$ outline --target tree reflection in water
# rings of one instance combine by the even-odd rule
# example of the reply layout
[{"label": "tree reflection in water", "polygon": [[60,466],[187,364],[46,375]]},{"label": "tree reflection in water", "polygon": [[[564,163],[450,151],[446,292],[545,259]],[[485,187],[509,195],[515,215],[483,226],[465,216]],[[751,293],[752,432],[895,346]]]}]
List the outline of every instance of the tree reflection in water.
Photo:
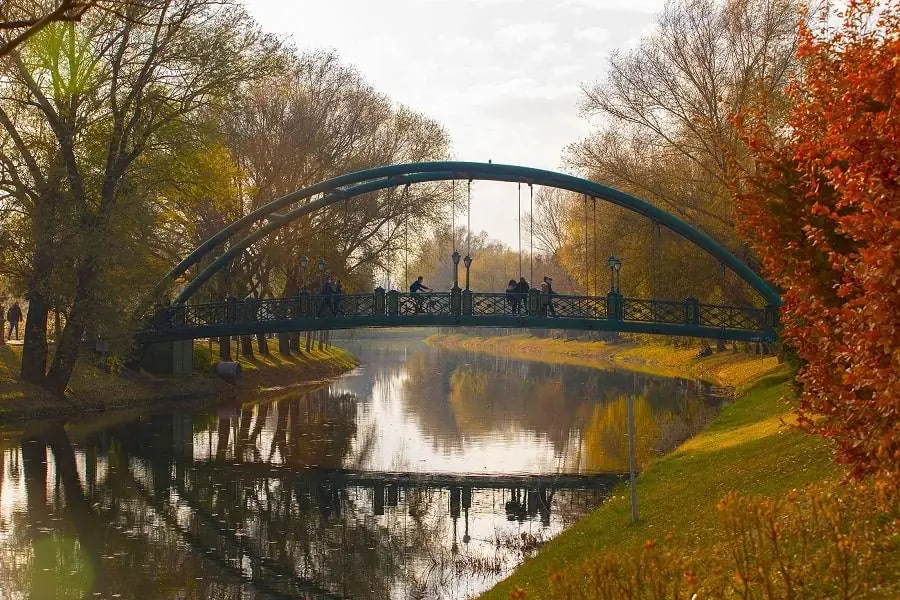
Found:
[{"label": "tree reflection in water", "polygon": [[371,390],[398,381],[398,366],[405,369],[400,390],[404,418],[418,424],[437,451],[449,452],[512,427],[549,439],[550,452],[573,472],[621,470],[624,394],[637,393],[638,426],[648,441],[641,441],[639,453],[644,458],[688,436],[710,409],[701,394],[680,382],[492,359],[488,360],[427,350],[389,363],[375,364],[347,381],[300,396],[293,395],[221,409],[217,414],[164,414],[117,426],[55,425],[4,442],[0,479],[0,598],[74,598],[87,597],[252,599],[261,598],[464,598],[492,585],[544,541],[604,500],[613,478],[477,476],[430,472],[428,465],[413,474],[360,471],[374,462],[382,439],[396,434],[391,424],[364,418],[374,402]]}]

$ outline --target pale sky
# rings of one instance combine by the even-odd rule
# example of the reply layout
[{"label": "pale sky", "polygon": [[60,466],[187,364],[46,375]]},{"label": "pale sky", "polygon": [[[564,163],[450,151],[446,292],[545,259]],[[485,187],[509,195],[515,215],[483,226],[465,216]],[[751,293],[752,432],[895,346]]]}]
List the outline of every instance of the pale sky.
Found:
[{"label": "pale sky", "polygon": [[[610,50],[632,46],[651,26],[654,13],[661,11],[665,0],[323,0],[308,2],[293,0],[246,0],[248,8],[266,30],[286,37],[300,49],[335,48],[346,63],[354,64],[379,92],[444,124],[451,138],[453,159],[514,164],[560,171],[564,147],[589,133],[591,125],[579,115],[580,85],[601,79]],[[515,248],[517,244],[516,184],[474,182],[472,230],[483,230]]]}]

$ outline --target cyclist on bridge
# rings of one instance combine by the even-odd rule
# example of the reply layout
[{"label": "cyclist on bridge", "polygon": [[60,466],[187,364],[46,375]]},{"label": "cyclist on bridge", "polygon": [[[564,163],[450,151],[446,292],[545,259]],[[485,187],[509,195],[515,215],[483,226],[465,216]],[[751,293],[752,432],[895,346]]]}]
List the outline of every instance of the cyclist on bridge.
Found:
[{"label": "cyclist on bridge", "polygon": [[430,291],[431,289],[424,284],[424,277],[420,275],[411,285],[409,289],[410,293],[416,296],[416,311],[421,313],[423,305],[423,299],[420,295],[422,291]]}]

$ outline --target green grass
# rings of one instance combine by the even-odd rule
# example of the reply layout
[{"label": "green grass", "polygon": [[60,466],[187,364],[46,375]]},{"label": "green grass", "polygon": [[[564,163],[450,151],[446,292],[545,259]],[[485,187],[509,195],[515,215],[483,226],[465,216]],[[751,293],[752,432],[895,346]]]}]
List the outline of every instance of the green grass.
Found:
[{"label": "green grass", "polygon": [[582,561],[593,552],[604,550],[633,550],[649,539],[662,539],[670,530],[685,549],[706,546],[719,537],[716,504],[729,491],[776,496],[809,483],[833,480],[840,474],[831,461],[831,452],[826,442],[796,429],[784,422],[791,420],[790,406],[783,399],[790,394],[789,375],[779,374],[763,378],[744,392],[736,402],[726,407],[710,426],[670,454],[655,461],[639,476],[637,488],[640,520],[630,524],[630,503],[627,487],[619,486],[610,500],[543,547],[537,555],[524,563],[507,579],[483,595],[484,599],[506,599],[515,587],[525,588],[529,598],[540,598],[548,594],[549,574]]},{"label": "green grass", "polygon": [[430,337],[425,341],[431,345],[447,349],[465,350],[499,356],[550,363],[592,367],[604,369],[619,368],[664,376],[700,379],[719,385],[741,388],[778,369],[778,359],[773,356],[759,356],[731,351],[717,352],[708,357],[697,358],[698,346],[678,348],[649,336],[643,336],[639,344],[633,341],[614,343],[553,338],[541,338],[524,335],[480,337],[476,336],[439,334]]}]

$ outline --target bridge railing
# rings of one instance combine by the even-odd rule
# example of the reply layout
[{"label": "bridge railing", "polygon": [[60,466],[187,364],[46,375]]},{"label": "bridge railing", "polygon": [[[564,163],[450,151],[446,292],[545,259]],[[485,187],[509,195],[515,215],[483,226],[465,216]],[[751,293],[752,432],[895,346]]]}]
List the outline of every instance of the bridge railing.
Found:
[{"label": "bridge railing", "polygon": [[699,312],[699,324],[703,326],[732,329],[763,330],[771,328],[773,325],[770,310],[749,307],[740,307],[721,305],[701,304]]},{"label": "bridge railing", "polygon": [[387,305],[388,315],[406,316],[427,315],[452,315],[451,294],[447,292],[410,293],[388,292]]},{"label": "bridge railing", "polygon": [[379,290],[374,293],[331,295],[306,294],[280,299],[232,299],[209,303],[161,307],[143,333],[239,325],[239,329],[254,329],[255,323],[278,323],[300,319],[373,318],[373,324],[389,324],[394,317],[442,316],[462,318],[497,317],[600,320],[667,325],[682,325],[708,329],[772,332],[777,324],[777,309],[704,304],[693,298],[681,301],[628,298],[612,293],[604,296],[544,295],[534,290],[523,296],[503,293],[455,292],[405,293]]},{"label": "bridge railing", "polygon": [[631,298],[622,298],[622,320],[631,321],[677,324],[691,323],[691,305],[689,301],[650,300]]},{"label": "bridge railing", "polygon": [[548,310],[544,311],[551,316],[566,318],[595,319],[606,319],[609,313],[608,298],[604,296],[553,295],[549,300],[553,308],[552,312]]},{"label": "bridge railing", "polygon": [[527,298],[520,294],[510,295],[509,296],[505,293],[492,293],[472,292],[472,316],[498,316],[527,314]]}]

